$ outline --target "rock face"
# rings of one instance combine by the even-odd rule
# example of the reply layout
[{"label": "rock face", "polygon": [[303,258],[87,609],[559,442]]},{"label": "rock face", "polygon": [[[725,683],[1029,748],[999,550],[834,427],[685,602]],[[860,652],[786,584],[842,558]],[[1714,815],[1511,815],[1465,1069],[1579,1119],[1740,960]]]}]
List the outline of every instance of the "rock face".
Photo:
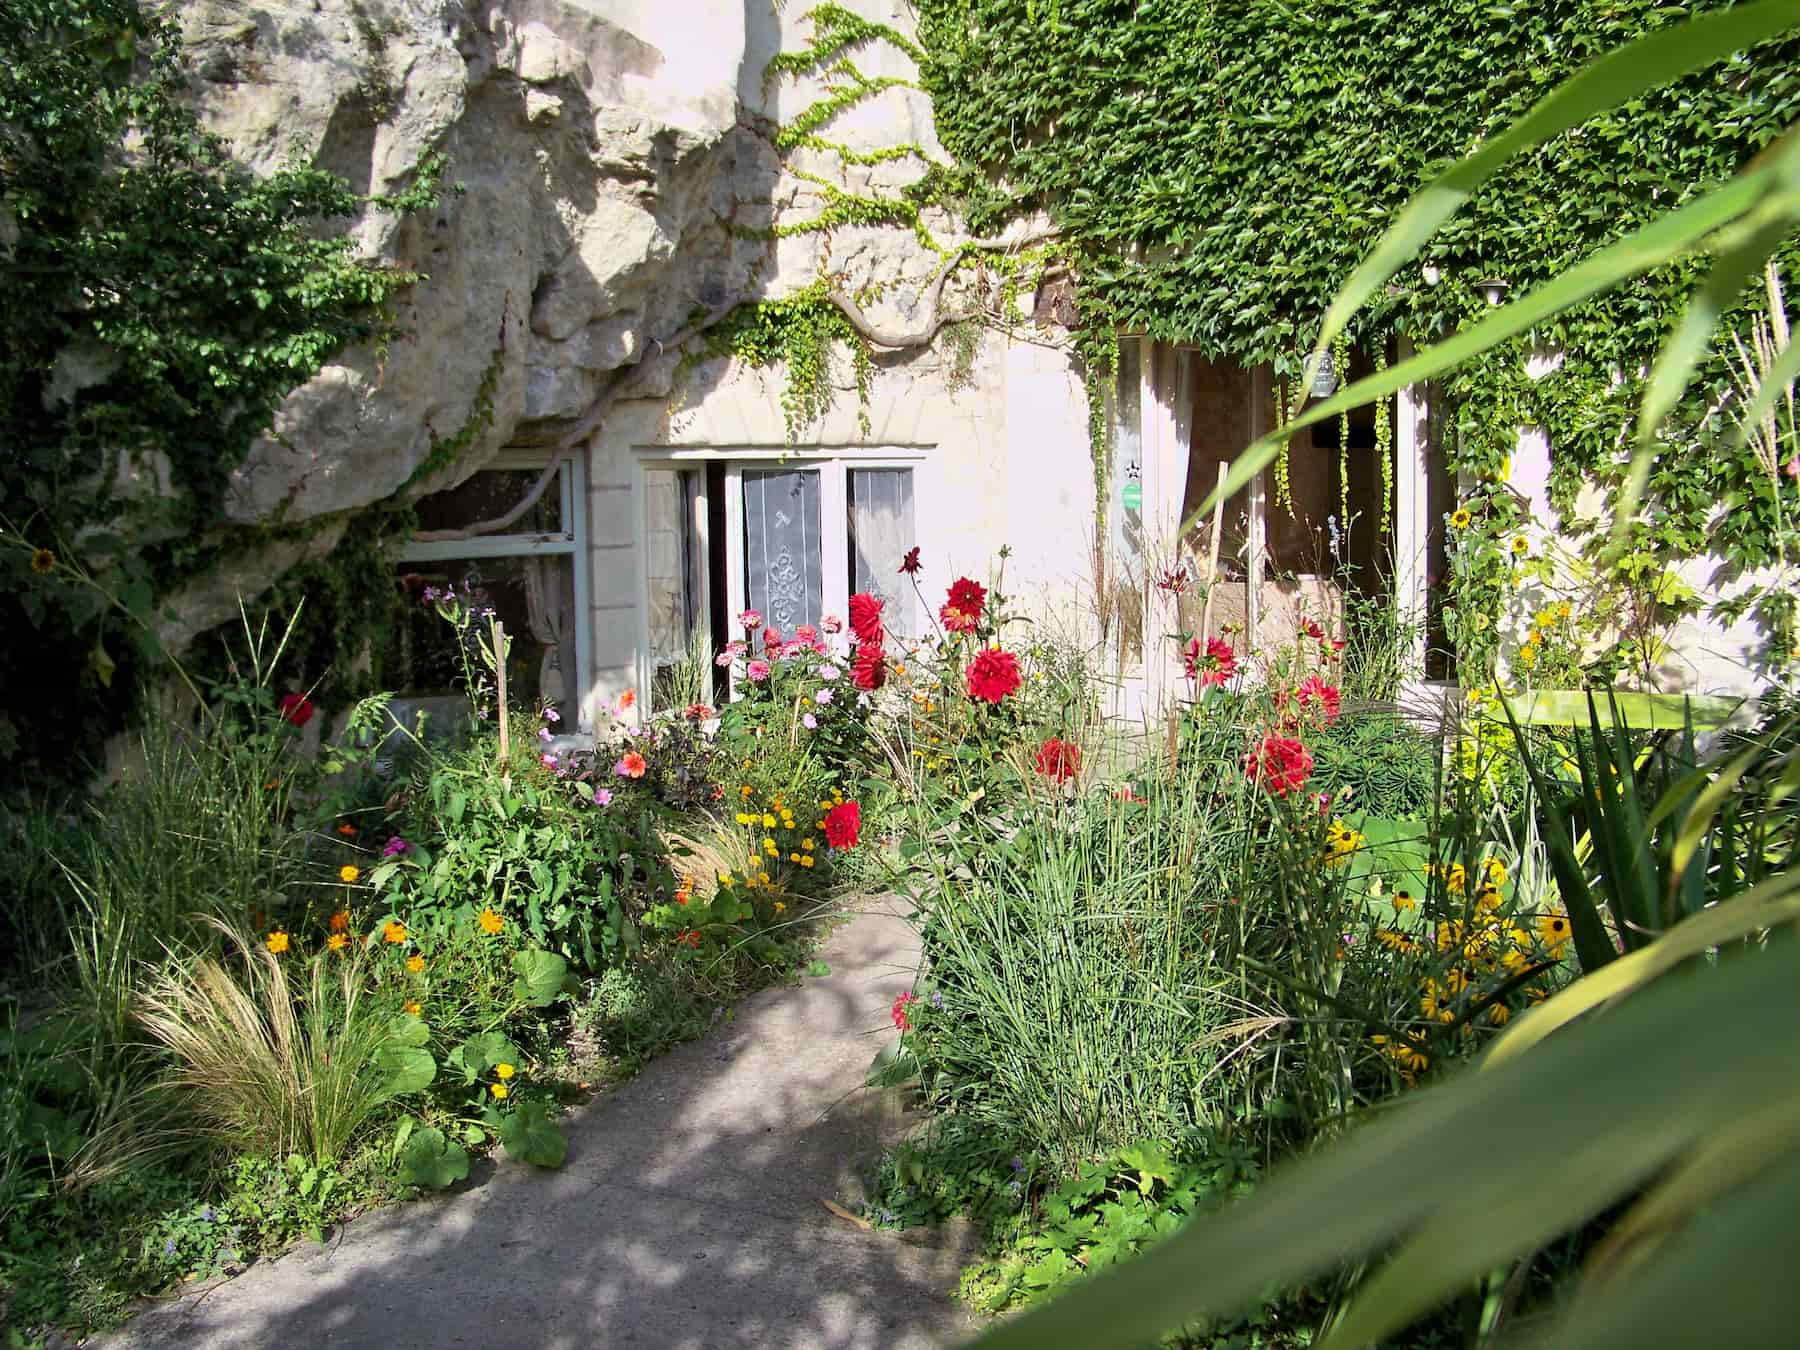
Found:
[{"label": "rock face", "polygon": [[750,297],[769,244],[727,228],[742,218],[768,217],[779,170],[770,142],[736,102],[746,47],[742,3],[685,0],[676,19],[645,6],[541,0],[480,7],[447,0],[321,0],[298,3],[207,0],[182,15],[205,118],[253,168],[266,169],[295,154],[337,171],[359,190],[378,194],[406,186],[423,154],[445,154],[444,188],[437,211],[405,219],[376,211],[353,227],[365,255],[427,274],[397,313],[403,334],[386,352],[350,351],[286,401],[274,426],[235,475],[228,507],[232,521],[298,523],[356,508],[401,489],[462,476],[503,443],[549,439],[589,409],[611,374],[707,315]]}]

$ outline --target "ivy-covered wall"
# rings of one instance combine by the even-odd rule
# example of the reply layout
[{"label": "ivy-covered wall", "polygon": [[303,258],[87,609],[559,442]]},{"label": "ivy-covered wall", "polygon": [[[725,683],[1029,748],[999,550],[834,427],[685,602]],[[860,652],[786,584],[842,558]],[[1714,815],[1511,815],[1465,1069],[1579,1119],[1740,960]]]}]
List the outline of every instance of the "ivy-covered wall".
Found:
[{"label": "ivy-covered wall", "polygon": [[[1492,0],[1327,0],[1305,5],[1207,0],[919,0],[922,72],[942,142],[962,166],[951,176],[978,232],[1034,209],[1051,213],[1077,271],[1087,353],[1101,364],[1118,328],[1198,345],[1208,356],[1295,370],[1330,297],[1413,191],[1596,54],[1721,0],[1681,8],[1642,0],[1595,3],[1496,3]],[[1800,39],[1765,45],[1571,132],[1511,166],[1435,237],[1415,265],[1358,317],[1351,336],[1373,351],[1400,334],[1426,345],[1469,320],[1487,303],[1478,282],[1501,277],[1516,295],[1736,170],[1787,125],[1800,107]],[[1442,448],[1472,477],[1497,477],[1522,425],[1542,425],[1554,449],[1553,501],[1570,515],[1583,477],[1611,484],[1643,373],[1705,264],[1691,259],[1599,299],[1453,377],[1445,388],[1455,414]],[[1680,449],[1659,458],[1637,556],[1688,557],[1710,548],[1741,569],[1775,556],[1778,514],[1748,451],[1729,446],[1730,422],[1703,416],[1727,383],[1723,360],[1715,360],[1674,419]],[[1535,346],[1561,351],[1562,368],[1543,380],[1526,377],[1524,356]],[[1517,522],[1502,493],[1489,493],[1497,518],[1471,522],[1501,538]]]}]

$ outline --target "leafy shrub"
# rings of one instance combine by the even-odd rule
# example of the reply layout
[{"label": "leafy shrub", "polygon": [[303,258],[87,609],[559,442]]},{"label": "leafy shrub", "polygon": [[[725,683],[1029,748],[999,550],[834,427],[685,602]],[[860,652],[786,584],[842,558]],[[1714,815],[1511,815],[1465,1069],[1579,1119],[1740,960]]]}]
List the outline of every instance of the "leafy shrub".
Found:
[{"label": "leafy shrub", "polygon": [[628,1072],[644,1061],[702,1033],[709,1024],[697,998],[676,971],[660,963],[638,962],[606,970],[596,982],[587,1004],[577,1012],[578,1022],[591,1026],[608,1051],[619,1058]]},{"label": "leafy shrub", "polygon": [[1312,787],[1330,797],[1335,807],[1396,820],[1427,820],[1437,800],[1442,757],[1440,742],[1409,725],[1400,715],[1386,712],[1354,712],[1343,715],[1336,724],[1321,729],[1311,747],[1314,758]]}]

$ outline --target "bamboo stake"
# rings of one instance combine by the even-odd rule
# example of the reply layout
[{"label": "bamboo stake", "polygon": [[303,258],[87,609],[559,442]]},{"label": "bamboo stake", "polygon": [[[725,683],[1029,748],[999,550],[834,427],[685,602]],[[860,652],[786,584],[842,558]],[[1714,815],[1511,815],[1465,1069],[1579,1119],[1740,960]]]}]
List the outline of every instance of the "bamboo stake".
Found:
[{"label": "bamboo stake", "polygon": [[507,642],[503,624],[497,617],[491,620],[494,652],[498,709],[499,757],[502,768],[506,767],[509,757],[509,726],[507,672]]},{"label": "bamboo stake", "polygon": [[1218,497],[1212,519],[1209,562],[1206,579],[1207,589],[1199,638],[1203,646],[1210,636],[1215,591],[1218,580],[1222,530],[1222,520],[1226,503],[1223,491],[1229,466],[1221,461],[1218,472]]}]

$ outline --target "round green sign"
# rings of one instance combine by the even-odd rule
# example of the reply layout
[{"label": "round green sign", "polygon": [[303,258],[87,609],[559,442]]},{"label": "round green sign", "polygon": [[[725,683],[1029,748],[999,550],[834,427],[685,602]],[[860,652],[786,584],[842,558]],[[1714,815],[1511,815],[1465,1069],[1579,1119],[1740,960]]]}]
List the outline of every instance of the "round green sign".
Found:
[{"label": "round green sign", "polygon": [[1142,501],[1142,486],[1139,480],[1128,480],[1121,489],[1121,503],[1126,510],[1140,513]]}]

